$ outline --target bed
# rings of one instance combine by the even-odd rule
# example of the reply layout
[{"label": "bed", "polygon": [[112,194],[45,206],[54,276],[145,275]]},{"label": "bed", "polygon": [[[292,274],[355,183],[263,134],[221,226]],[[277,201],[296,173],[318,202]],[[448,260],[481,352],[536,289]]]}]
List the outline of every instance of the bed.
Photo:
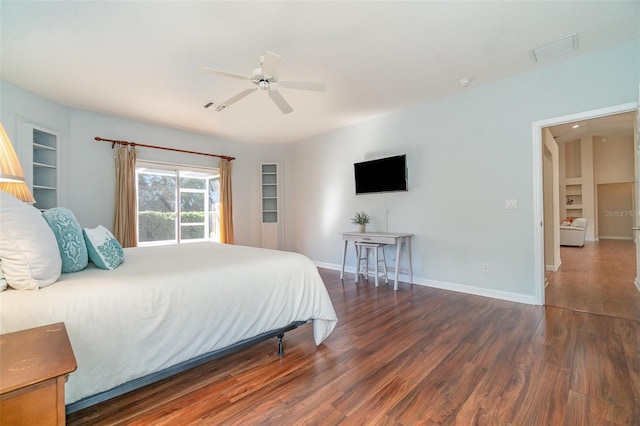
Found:
[{"label": "bed", "polygon": [[263,337],[281,333],[304,323],[312,321],[313,338],[319,346],[331,332],[338,320],[325,286],[314,264],[307,257],[294,253],[205,242],[124,249],[124,263],[112,270],[103,270],[90,263],[84,270],[62,275],[54,284],[35,290],[7,290],[0,293],[0,332],[5,333],[57,322],[64,322],[78,363],[78,369],[69,376],[66,386],[67,411],[72,412],[159,379],[238,345]]}]

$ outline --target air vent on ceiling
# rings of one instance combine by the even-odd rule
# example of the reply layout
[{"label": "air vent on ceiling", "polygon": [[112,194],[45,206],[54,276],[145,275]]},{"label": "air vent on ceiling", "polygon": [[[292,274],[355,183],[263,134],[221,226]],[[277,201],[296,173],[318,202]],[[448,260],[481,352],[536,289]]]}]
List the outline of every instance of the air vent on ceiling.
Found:
[{"label": "air vent on ceiling", "polygon": [[215,101],[211,101],[204,105],[204,108],[209,108],[213,106],[215,111],[219,112],[228,107],[228,105],[225,105]]},{"label": "air vent on ceiling", "polygon": [[578,34],[574,33],[549,44],[530,50],[531,57],[534,62],[538,62],[573,52],[578,50]]}]

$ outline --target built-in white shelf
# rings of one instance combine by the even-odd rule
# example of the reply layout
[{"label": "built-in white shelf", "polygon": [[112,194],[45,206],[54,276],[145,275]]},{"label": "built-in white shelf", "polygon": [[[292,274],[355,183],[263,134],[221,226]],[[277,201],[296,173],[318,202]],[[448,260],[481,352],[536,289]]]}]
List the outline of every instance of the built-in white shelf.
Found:
[{"label": "built-in white shelf", "polygon": [[274,249],[279,249],[280,233],[280,227],[279,223],[281,219],[280,204],[281,203],[279,191],[279,172],[277,163],[263,163],[260,167],[261,197],[262,244],[262,247]]},{"label": "built-in white shelf", "polygon": [[278,165],[274,163],[261,164],[262,206],[262,223],[278,223]]},{"label": "built-in white shelf", "polygon": [[31,145],[32,163],[31,161],[32,175],[32,185],[33,195],[36,201],[35,207],[41,210],[45,210],[57,206],[58,158],[58,134],[52,131],[38,126],[29,125],[27,127]]}]

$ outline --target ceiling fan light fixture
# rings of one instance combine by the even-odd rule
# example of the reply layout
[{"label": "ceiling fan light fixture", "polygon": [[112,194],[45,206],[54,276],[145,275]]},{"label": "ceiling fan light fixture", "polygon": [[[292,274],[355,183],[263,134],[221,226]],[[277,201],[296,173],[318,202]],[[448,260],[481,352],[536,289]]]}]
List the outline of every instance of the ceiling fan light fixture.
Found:
[{"label": "ceiling fan light fixture", "polygon": [[270,86],[270,84],[268,80],[263,80],[265,79],[261,80],[257,83],[259,88],[263,90],[268,90]]}]

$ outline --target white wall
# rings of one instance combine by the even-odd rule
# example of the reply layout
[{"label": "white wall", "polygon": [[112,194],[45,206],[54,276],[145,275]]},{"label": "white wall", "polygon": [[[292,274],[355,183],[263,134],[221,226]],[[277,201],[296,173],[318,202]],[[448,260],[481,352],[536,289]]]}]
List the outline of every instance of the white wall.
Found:
[{"label": "white wall", "polygon": [[634,235],[633,226],[634,219],[632,197],[633,199],[633,183],[629,182],[625,183],[617,183],[597,184],[598,208],[598,235],[599,239],[620,239],[633,240]]},{"label": "white wall", "polygon": [[[614,238],[633,239],[633,190],[628,186],[635,181],[635,167],[634,142],[633,135],[606,138],[598,137],[593,137],[594,178],[597,209],[596,226],[595,233],[598,238]],[[626,212],[621,216],[607,214],[611,211]],[[624,183],[629,183],[625,187]],[[601,199],[601,195],[606,198]]]},{"label": "white wall", "polygon": [[[113,224],[114,196],[114,168],[111,144],[94,141],[95,136],[111,139],[125,140],[143,143],[232,156],[236,157],[233,166],[234,227],[237,244],[260,245],[259,216],[259,164],[263,161],[276,161],[285,156],[287,147],[280,145],[252,145],[235,143],[210,136],[187,132],[147,123],[64,107],[6,82],[2,82],[0,88],[2,96],[2,114],[0,118],[17,150],[21,152],[18,122],[22,119],[60,132],[59,174],[59,205],[71,209],[83,227],[92,227],[102,224],[111,229]],[[139,158],[143,159],[206,166],[217,166],[217,158],[191,155],[145,148],[140,148]]]},{"label": "white wall", "polygon": [[601,137],[594,137],[593,149],[594,153],[594,177],[596,184],[628,182],[633,182],[635,178],[634,146],[633,135],[626,136],[610,137],[605,140]]},{"label": "white wall", "polygon": [[[534,121],[636,101],[639,81],[639,40],[582,56],[488,85],[469,89],[463,93],[431,102],[296,143],[291,154],[292,195],[288,197],[288,244],[325,266],[340,267],[342,244],[339,232],[354,229],[348,220],[356,210],[365,210],[374,217],[370,230],[385,230],[384,218],[388,215],[388,231],[414,232],[413,257],[415,281],[424,284],[533,303],[536,285],[534,280],[533,166],[531,128]],[[354,196],[353,163],[376,156],[407,153],[409,172],[409,191],[405,193]],[[505,199],[518,198],[518,210],[505,210]],[[483,261],[490,264],[490,273],[480,272]],[[347,263],[353,267],[355,259],[350,255]]]}]

